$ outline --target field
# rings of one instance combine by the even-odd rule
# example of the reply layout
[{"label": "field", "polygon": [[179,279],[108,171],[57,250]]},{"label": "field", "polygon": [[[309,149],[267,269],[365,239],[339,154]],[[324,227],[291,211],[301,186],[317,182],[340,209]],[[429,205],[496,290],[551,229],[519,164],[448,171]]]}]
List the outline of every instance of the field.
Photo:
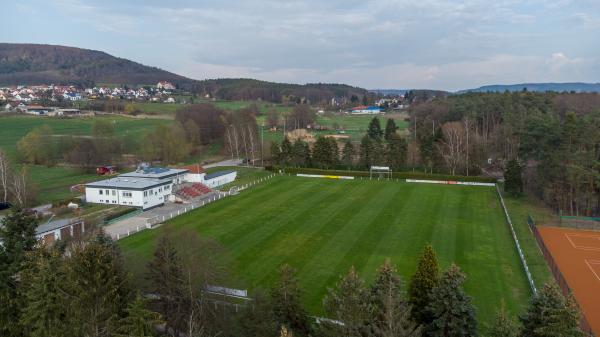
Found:
[{"label": "field", "polygon": [[339,181],[292,177],[278,177],[250,190],[181,216],[155,230],[142,232],[119,241],[132,272],[141,281],[145,264],[151,257],[156,240],[166,230],[193,229],[203,236],[214,238],[226,248],[231,271],[236,278],[228,285],[245,288],[268,287],[276,280],[276,270],[282,263],[288,263],[297,269],[309,311],[314,314],[322,314],[321,302],[327,288],[332,286],[353,265],[367,281],[371,281],[377,268],[389,256],[405,280],[414,272],[418,256],[424,245],[430,243],[436,248],[443,269],[455,261],[468,275],[465,286],[467,293],[473,297],[483,331],[493,320],[494,312],[503,298],[508,309],[514,314],[521,313],[531,294],[494,189],[485,187],[424,185],[395,182],[363,181]]},{"label": "field", "polygon": [[600,333],[600,280],[600,233],[596,231],[590,231],[551,227],[537,227],[545,245],[549,251],[577,301],[587,320],[596,335]]},{"label": "field", "polygon": [[[135,143],[142,133],[160,124],[171,123],[171,121],[154,119],[135,119],[120,117],[113,117],[56,118],[27,116],[7,116],[0,118],[0,148],[10,156],[13,162],[17,164],[17,155],[16,144],[21,138],[34,128],[46,125],[51,127],[55,136],[68,135],[90,135],[94,121],[101,119],[109,120],[114,124],[117,135],[125,137],[129,148],[136,147]],[[69,187],[72,185],[98,179],[96,175],[83,173],[79,170],[67,167],[50,167],[30,165],[27,168],[31,179],[38,187],[39,202],[49,202],[66,198],[70,196]]]}]

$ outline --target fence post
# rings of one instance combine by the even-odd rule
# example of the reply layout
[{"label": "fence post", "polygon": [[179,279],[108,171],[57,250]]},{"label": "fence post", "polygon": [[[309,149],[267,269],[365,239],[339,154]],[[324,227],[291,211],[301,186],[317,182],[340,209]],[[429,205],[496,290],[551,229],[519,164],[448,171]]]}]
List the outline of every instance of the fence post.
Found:
[{"label": "fence post", "polygon": [[523,253],[518,239],[512,223],[499,188],[496,183],[496,188],[506,220],[509,225],[518,253],[525,271],[528,280],[533,293],[533,294],[537,294],[537,290],[534,283],[533,279],[528,267],[525,257]]}]

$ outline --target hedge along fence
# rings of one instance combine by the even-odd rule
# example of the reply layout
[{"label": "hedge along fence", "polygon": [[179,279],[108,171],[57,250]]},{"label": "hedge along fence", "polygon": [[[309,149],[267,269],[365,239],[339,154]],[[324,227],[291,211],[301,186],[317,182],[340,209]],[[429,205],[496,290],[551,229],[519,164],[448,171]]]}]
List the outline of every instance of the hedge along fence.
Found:
[{"label": "hedge along fence", "polygon": [[[495,178],[472,176],[449,175],[439,174],[430,174],[418,172],[392,172],[392,178],[397,179],[413,179],[430,180],[453,181],[497,183]],[[285,168],[271,167],[270,170],[275,171],[282,170],[286,173],[295,174],[299,173],[306,174],[329,175],[364,177],[370,177],[370,171],[336,170],[328,170],[309,168],[297,168],[287,167]]]}]

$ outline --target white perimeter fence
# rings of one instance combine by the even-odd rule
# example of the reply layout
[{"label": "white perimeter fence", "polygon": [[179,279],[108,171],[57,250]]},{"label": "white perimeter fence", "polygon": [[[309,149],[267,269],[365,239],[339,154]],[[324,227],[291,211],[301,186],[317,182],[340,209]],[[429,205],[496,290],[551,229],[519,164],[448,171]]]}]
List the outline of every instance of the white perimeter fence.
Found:
[{"label": "white perimeter fence", "polygon": [[537,291],[530,271],[524,254],[517,236],[513,225],[509,215],[503,198],[499,188],[497,184],[489,183],[470,182],[450,181],[422,180],[410,179],[406,179],[406,182],[420,183],[439,184],[449,184],[479,186],[495,186],[505,217],[506,221],[508,224],[518,253],[532,292],[537,295]]},{"label": "white perimeter fence", "polygon": [[536,288],[531,274],[525,257],[520,245],[518,238],[504,202],[502,195],[498,186],[496,184],[496,188],[505,216],[506,220],[509,225],[516,247],[521,261],[527,277],[529,284],[533,294],[537,294],[537,290]]},{"label": "white perimeter fence", "polygon": [[146,220],[145,224],[141,226],[137,225],[135,229],[128,230],[121,234],[112,235],[113,240],[118,240],[141,231],[147,229],[151,229],[156,227],[164,222],[193,210],[207,205],[211,203],[232,195],[239,193],[239,192],[266,181],[278,175],[274,173],[264,177],[253,181],[243,185],[239,186],[237,190],[235,191],[230,190],[226,192],[218,192],[214,195],[197,202],[194,202],[180,205],[184,206],[167,214],[159,215],[153,217]]}]

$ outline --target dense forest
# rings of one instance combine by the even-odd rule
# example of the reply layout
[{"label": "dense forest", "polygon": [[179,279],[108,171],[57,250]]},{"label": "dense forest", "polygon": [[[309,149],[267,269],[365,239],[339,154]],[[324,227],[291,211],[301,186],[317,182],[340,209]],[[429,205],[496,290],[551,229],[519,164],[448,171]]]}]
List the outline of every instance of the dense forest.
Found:
[{"label": "dense forest", "polygon": [[473,93],[434,99],[425,103],[413,105],[411,109],[411,141],[409,145],[408,161],[413,166],[420,166],[426,171],[443,171],[468,175],[497,170],[502,171],[510,160],[516,160],[522,168],[525,188],[556,209],[566,214],[579,215],[598,215],[600,211],[600,94],[506,92],[502,93]]},{"label": "dense forest", "polygon": [[305,85],[277,83],[248,79],[216,79],[196,82],[192,91],[205,95],[209,95],[220,99],[235,100],[261,100],[280,103],[329,103],[332,98],[349,100],[353,95],[358,97],[369,96],[375,96],[375,94],[371,93],[364,89],[341,84],[311,83]]}]

